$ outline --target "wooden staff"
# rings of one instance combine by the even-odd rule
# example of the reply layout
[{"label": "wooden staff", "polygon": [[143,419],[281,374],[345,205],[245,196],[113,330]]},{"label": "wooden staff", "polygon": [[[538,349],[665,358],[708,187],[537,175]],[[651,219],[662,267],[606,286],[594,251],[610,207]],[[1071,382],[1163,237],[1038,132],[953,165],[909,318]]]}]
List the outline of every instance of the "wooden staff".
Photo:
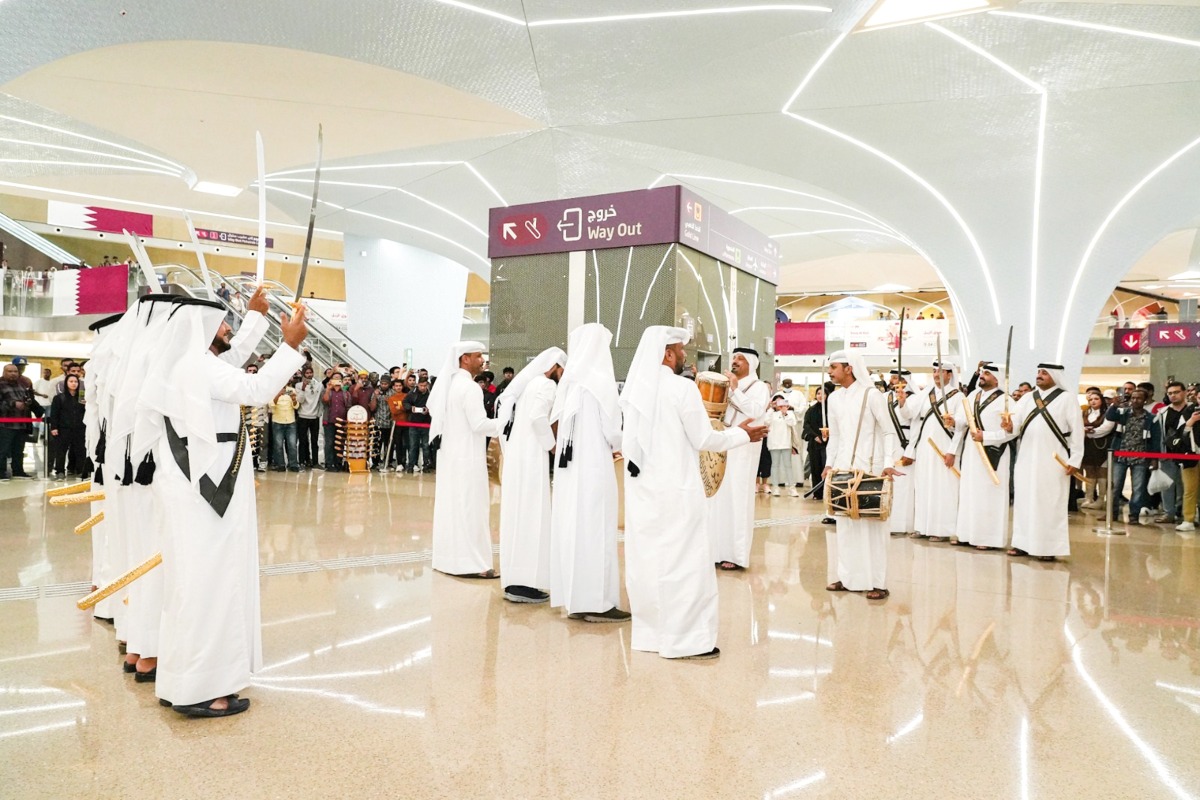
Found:
[{"label": "wooden staff", "polygon": [[1082,471],[1076,468],[1072,467],[1056,453],[1053,454],[1054,459],[1059,465],[1065,469],[1070,469],[1072,476],[1085,483],[1093,483],[1094,480],[1085,476]]},{"label": "wooden staff", "polygon": [[54,497],[49,500],[50,504],[56,506],[61,506],[88,503],[103,500],[105,500],[105,492],[86,492]]},{"label": "wooden staff", "polygon": [[[944,461],[945,455],[938,445],[934,442],[932,438],[927,438],[927,442],[933,449],[939,458]],[[956,477],[961,478],[961,474],[959,470],[953,466],[947,466],[953,472]]]},{"label": "wooden staff", "polygon": [[90,492],[92,487],[91,480],[82,482],[58,487],[45,491],[45,495],[50,498],[80,493]]},{"label": "wooden staff", "polygon": [[82,523],[74,528],[74,533],[77,535],[83,534],[104,520],[104,512],[102,511],[90,517]]},{"label": "wooden staff", "polygon": [[156,553],[149,559],[123,575],[110,584],[89,594],[77,602],[77,608],[84,610],[92,608],[99,602],[109,597],[162,563],[162,553]]},{"label": "wooden staff", "polygon": [[[985,467],[994,485],[1000,486],[1000,480],[991,465],[984,446],[982,442],[974,439],[972,435],[972,441],[973,441]],[[966,397],[962,395],[962,400],[968,423],[969,430],[971,434],[977,433],[978,429],[976,422],[972,414]]]}]

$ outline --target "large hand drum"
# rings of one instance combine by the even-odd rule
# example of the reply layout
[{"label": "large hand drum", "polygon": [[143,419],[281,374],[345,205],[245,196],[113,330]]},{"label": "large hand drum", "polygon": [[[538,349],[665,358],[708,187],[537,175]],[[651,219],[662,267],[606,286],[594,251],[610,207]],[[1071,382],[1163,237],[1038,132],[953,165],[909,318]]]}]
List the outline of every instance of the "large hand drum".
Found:
[{"label": "large hand drum", "polygon": [[[705,371],[698,374],[696,380],[698,389],[714,430],[722,431],[726,428],[722,419],[728,406],[729,390],[729,379],[719,373]],[[701,451],[699,455],[700,471],[706,497],[712,497],[719,489],[724,477],[726,468],[726,452]]]},{"label": "large hand drum", "polygon": [[831,472],[826,479],[824,495],[826,514],[830,516],[844,516],[855,520],[864,518],[886,522],[890,515],[892,500],[893,483],[889,477],[880,477],[868,474],[861,470]]}]

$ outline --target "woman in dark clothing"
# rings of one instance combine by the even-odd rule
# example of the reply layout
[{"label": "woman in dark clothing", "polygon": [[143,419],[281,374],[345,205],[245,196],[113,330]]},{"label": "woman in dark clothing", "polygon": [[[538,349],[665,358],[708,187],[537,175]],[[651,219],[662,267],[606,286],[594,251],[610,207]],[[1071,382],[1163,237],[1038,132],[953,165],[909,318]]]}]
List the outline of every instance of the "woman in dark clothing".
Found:
[{"label": "woman in dark clothing", "polygon": [[826,426],[827,414],[825,402],[828,394],[834,385],[828,381],[824,386],[817,389],[815,403],[808,408],[804,415],[802,437],[808,444],[808,462],[812,484],[814,487],[819,483],[826,464],[826,439],[822,434],[822,428]]},{"label": "woman in dark clothing", "polygon": [[63,391],[56,394],[51,404],[49,418],[51,461],[55,479],[64,477],[64,461],[68,474],[78,475],[83,467],[85,449],[84,406],[79,397],[79,376],[70,375],[65,380]]}]

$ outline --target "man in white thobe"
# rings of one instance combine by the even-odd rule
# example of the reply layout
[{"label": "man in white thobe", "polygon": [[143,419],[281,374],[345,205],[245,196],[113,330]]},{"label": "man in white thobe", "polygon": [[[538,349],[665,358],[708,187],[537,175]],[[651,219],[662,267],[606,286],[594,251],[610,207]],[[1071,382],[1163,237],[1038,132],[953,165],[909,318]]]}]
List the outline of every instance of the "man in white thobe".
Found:
[{"label": "man in white thobe", "polygon": [[[961,479],[955,544],[972,545],[978,550],[1002,549],[1007,544],[1009,521],[1009,485],[1011,470],[1011,449],[1007,444],[1014,436],[1003,429],[1002,424],[1005,408],[1005,394],[999,386],[1003,376],[1001,368],[990,362],[980,364],[977,387],[955,411],[956,427],[967,439],[961,461]],[[987,460],[986,466],[976,442],[982,445]],[[997,480],[992,479],[993,470]]]},{"label": "man in white thobe", "polygon": [[[858,470],[873,476],[892,477],[898,474],[893,466],[900,454],[899,444],[889,416],[885,394],[875,387],[861,355],[840,349],[827,360],[829,378],[842,389],[833,393],[828,402],[829,440],[827,450],[827,463],[822,478],[829,481],[834,473]],[[868,600],[885,600],[889,594],[887,587],[887,551],[889,532],[887,521],[864,517],[853,519],[839,514],[836,518],[837,580],[827,587],[828,591],[865,591]]]},{"label": "man in white thobe", "polygon": [[483,370],[483,345],[472,340],[453,345],[427,401],[431,417],[430,442],[438,441],[433,523],[432,568],[457,577],[492,579],[500,576],[493,568],[492,538],[490,524],[490,500],[486,455],[487,438],[501,435],[504,422],[488,418],[484,409],[482,390],[473,378]]},{"label": "man in white thobe", "polygon": [[714,431],[695,384],[681,376],[685,362],[684,344],[691,338],[686,329],[653,325],[645,330],[635,354],[620,401],[624,416],[623,450],[625,455],[626,584],[632,612],[631,648],[671,658],[717,658],[718,593],[707,529],[708,514],[699,468],[700,450],[722,452],[750,441],[762,441],[767,427],[744,425],[725,431]]},{"label": "man in white thobe", "polygon": [[540,603],[549,601],[549,594],[542,589],[550,587],[550,536],[551,498],[549,454],[555,447],[555,434],[550,420],[557,384],[566,363],[566,354],[561,348],[552,347],[543,351],[519,372],[496,402],[496,420],[504,425],[499,439],[504,455],[501,487],[500,530],[500,570],[505,579],[504,594],[506,600],[517,603]]},{"label": "man in white thobe", "polygon": [[[893,369],[890,373],[890,388],[886,396],[889,419],[902,451],[907,450],[913,420],[919,403],[915,401],[909,402],[913,394],[907,387],[911,374],[909,370]],[[915,531],[915,485],[914,476],[910,474],[901,474],[894,477],[892,507],[888,522],[890,533],[894,535],[906,535]]]},{"label": "man in white thobe", "polygon": [[957,521],[959,478],[954,474],[955,458],[960,439],[957,435],[953,417],[953,405],[961,403],[956,366],[947,360],[933,364],[933,385],[920,396],[913,413],[912,434],[901,467],[913,465],[915,504],[913,538],[926,538],[934,542],[946,541],[953,533]]},{"label": "man in white thobe", "polygon": [[559,443],[552,496],[550,601],[553,607],[564,607],[570,618],[596,623],[627,622],[632,615],[619,608],[620,586],[617,540],[618,518],[618,495],[613,456],[621,447],[621,413],[610,349],[612,333],[600,323],[589,323],[572,330],[568,344],[569,361],[557,388],[550,420],[557,425]]},{"label": "man in white thobe", "polygon": [[1019,446],[1014,475],[1013,532],[1009,556],[1033,556],[1047,562],[1070,554],[1067,507],[1072,472],[1077,470],[1082,459],[1085,433],[1075,391],[1067,387],[1062,365],[1038,364],[1035,390],[1025,394],[1013,409],[1011,421],[1003,429],[1009,433],[1017,431]]},{"label": "man in white thobe", "polygon": [[[754,511],[755,479],[761,455],[761,446],[748,443],[728,450],[724,478],[716,493],[706,500],[709,514],[708,525],[714,561],[721,570],[742,570],[748,567],[754,532]],[[724,417],[726,427],[738,427],[744,422],[760,425],[770,400],[770,392],[767,384],[758,379],[759,354],[753,348],[735,348],[731,365],[732,371],[725,373],[730,382],[729,404]]]},{"label": "man in white thobe", "polygon": [[249,468],[245,427],[240,406],[269,402],[305,360],[298,350],[307,333],[303,308],[281,320],[283,343],[255,375],[220,360],[219,355],[228,351],[234,334],[224,319],[225,309],[220,303],[182,298],[173,312],[191,320],[177,336],[187,337],[189,353],[172,365],[166,375],[153,375],[154,382],[165,379],[169,391],[141,393],[143,411],[161,413],[164,428],[155,448],[156,470],[153,483],[163,510],[162,554],[164,592],[156,691],[162,705],[171,705],[176,712],[195,717],[228,716],[248,709],[249,699],[238,697],[262,662],[256,505],[253,472]]}]

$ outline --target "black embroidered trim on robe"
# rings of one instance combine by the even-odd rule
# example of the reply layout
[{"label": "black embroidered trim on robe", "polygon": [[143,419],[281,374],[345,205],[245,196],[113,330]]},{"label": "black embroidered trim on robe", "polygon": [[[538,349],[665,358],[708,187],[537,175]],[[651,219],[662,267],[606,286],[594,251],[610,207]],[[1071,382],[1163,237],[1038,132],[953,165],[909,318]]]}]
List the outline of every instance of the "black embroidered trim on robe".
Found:
[{"label": "black embroidered trim on robe", "polygon": [[[219,516],[223,517],[232,499],[236,481],[246,448],[246,427],[244,418],[240,421],[238,433],[217,433],[216,442],[237,442],[237,448],[233,459],[219,485],[206,475],[202,475],[199,480],[199,490],[201,495]],[[186,478],[191,481],[190,466],[187,448],[187,437],[180,437],[169,419],[164,419],[168,441],[173,457]]]}]

